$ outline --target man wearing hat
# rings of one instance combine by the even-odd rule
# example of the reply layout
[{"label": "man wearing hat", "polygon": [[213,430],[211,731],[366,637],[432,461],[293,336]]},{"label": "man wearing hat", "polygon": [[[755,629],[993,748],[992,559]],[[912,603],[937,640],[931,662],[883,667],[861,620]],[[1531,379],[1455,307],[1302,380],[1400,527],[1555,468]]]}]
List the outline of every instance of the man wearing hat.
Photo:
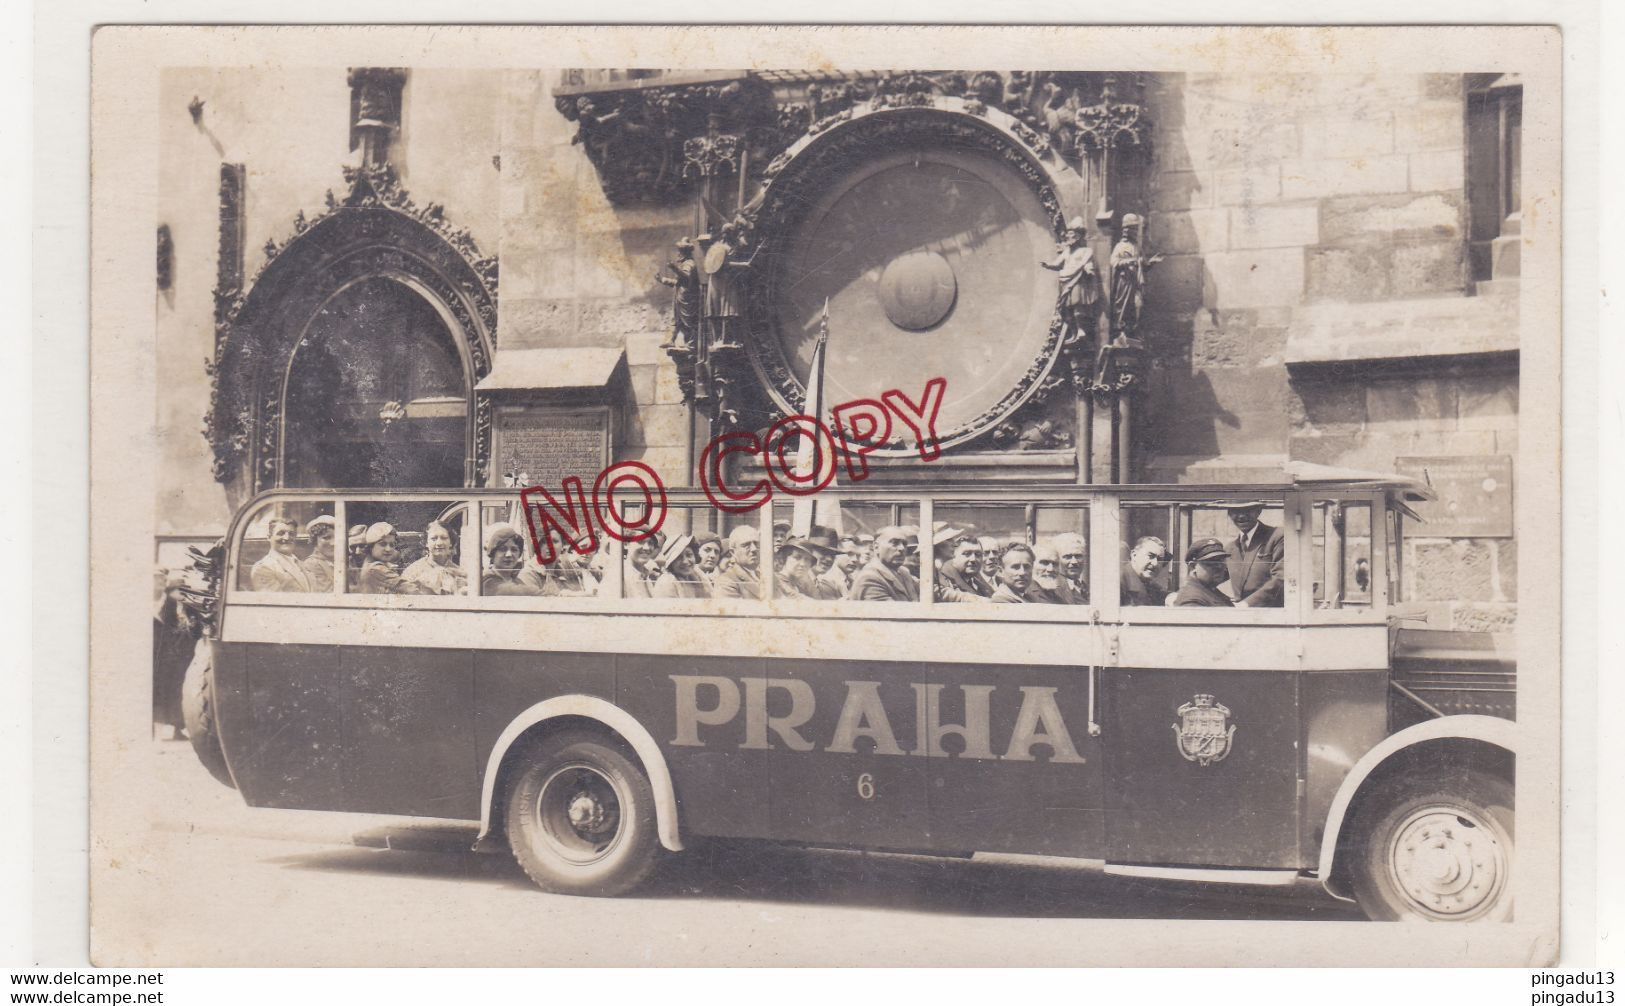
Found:
[{"label": "man wearing hat", "polygon": [[874,538],[874,558],[854,574],[846,599],[861,601],[919,601],[919,584],[905,567],[911,537],[907,528],[895,526],[881,528]]},{"label": "man wearing hat", "polygon": [[1086,224],[1081,216],[1070,218],[1054,259],[1040,263],[1042,267],[1059,273],[1058,305],[1063,320],[1071,331],[1067,338],[1069,342],[1079,339],[1093,339],[1095,335],[1095,318],[1101,299],[1098,275],[1092,252],[1086,241]]},{"label": "man wearing hat", "polygon": [[1260,518],[1264,505],[1261,501],[1227,506],[1229,518],[1238,531],[1238,537],[1228,546],[1230,588],[1237,607],[1281,607],[1284,602],[1284,536],[1281,529],[1264,523]]},{"label": "man wearing hat", "polygon": [[940,525],[933,537],[938,558],[934,597],[938,602],[981,603],[987,600],[992,591],[980,576],[984,555],[980,541],[967,530]]},{"label": "man wearing hat", "polygon": [[296,521],[281,517],[273,517],[266,528],[271,550],[251,567],[252,590],[259,592],[307,592],[312,589],[310,579],[300,561],[294,554],[298,530]]},{"label": "man wearing hat", "polygon": [[1185,555],[1188,571],[1186,581],[1175,597],[1173,606],[1233,607],[1232,600],[1217,588],[1229,578],[1228,565],[1229,554],[1224,544],[1216,538],[1206,538],[1196,541]]},{"label": "man wearing hat", "polygon": [[821,600],[838,600],[844,597],[849,584],[846,576],[837,566],[837,562],[842,556],[839,536],[833,528],[814,524],[810,535],[805,540],[805,545],[814,552],[815,560],[812,571],[814,578],[814,595]]},{"label": "man wearing hat", "polygon": [[334,582],[334,542],[336,527],[334,518],[329,515],[320,515],[310,521],[307,527],[307,534],[312,544],[311,552],[300,562],[309,579],[311,592],[331,593]]},{"label": "man wearing hat", "polygon": [[713,597],[722,598],[746,598],[755,599],[760,597],[760,579],[757,569],[760,553],[757,529],[749,525],[740,525],[730,532],[727,539],[728,553],[732,558],[731,564],[715,577]]},{"label": "man wearing hat", "polygon": [[1125,606],[1164,606],[1169,591],[1162,579],[1162,573],[1172,556],[1160,538],[1153,536],[1145,536],[1138,539],[1121,569],[1120,580],[1120,603]]}]

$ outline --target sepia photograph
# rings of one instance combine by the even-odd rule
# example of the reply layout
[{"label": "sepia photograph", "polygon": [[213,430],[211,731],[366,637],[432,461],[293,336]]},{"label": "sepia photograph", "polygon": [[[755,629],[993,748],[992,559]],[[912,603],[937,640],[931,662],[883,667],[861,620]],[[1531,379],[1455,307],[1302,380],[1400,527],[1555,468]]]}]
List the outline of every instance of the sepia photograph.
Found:
[{"label": "sepia photograph", "polygon": [[[92,703],[109,728],[92,746],[92,960],[99,965],[1020,964],[1245,962],[1218,923],[1266,923],[1275,963],[1538,964],[1557,953],[1557,601],[1557,320],[1556,31],[1369,29],[1319,42],[1288,29],[1042,30],[470,29],[437,48],[415,29],[120,28],[96,34],[93,215],[140,263],[93,274],[92,429]],[[112,578],[131,606],[94,608]]]}]

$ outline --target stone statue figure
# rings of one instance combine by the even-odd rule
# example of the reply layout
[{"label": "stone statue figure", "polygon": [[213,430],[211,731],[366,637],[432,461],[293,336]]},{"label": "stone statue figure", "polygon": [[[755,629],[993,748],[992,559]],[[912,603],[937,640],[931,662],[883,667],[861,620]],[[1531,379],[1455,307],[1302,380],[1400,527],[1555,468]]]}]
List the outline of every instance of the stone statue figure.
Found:
[{"label": "stone statue figure", "polygon": [[739,257],[745,249],[746,237],[735,220],[722,224],[718,236],[703,234],[697,239],[701,250],[701,266],[706,278],[705,317],[712,325],[713,339],[708,348],[713,351],[728,351],[741,348],[737,330],[743,309],[744,273],[749,267],[749,260]]},{"label": "stone statue figure", "polygon": [[1092,251],[1085,242],[1086,226],[1082,217],[1073,217],[1068,223],[1054,259],[1040,263],[1042,267],[1059,273],[1058,307],[1066,330],[1062,345],[1072,346],[1079,342],[1093,340],[1094,322],[1101,299],[1099,279]]},{"label": "stone statue figure", "polygon": [[1163,258],[1158,254],[1147,258],[1142,255],[1140,247],[1143,219],[1136,214],[1130,213],[1123,217],[1120,236],[1110,255],[1109,264],[1111,271],[1111,315],[1114,333],[1120,338],[1137,339],[1143,301],[1143,292],[1147,271]]},{"label": "stone statue figure", "polygon": [[661,348],[691,349],[697,340],[700,320],[701,296],[699,266],[694,260],[695,241],[685,237],[675,242],[679,260],[666,264],[672,275],[657,273],[656,278],[660,283],[674,289],[673,315],[673,331],[670,338]]}]

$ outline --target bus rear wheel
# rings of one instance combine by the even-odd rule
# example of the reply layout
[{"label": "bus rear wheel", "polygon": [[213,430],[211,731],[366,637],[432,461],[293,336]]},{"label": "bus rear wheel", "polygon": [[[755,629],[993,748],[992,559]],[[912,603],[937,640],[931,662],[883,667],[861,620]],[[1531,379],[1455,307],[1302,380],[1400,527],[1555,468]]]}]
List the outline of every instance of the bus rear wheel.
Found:
[{"label": "bus rear wheel", "polygon": [[653,791],[640,766],[617,746],[594,733],[569,731],[543,738],[529,753],[510,787],[506,810],[506,828],[510,846],[523,871],[544,890],[554,893],[593,896],[616,896],[632,890],[647,878],[655,863],[658,850]]},{"label": "bus rear wheel", "polygon": [[1370,918],[1382,921],[1507,921],[1512,911],[1511,871],[1514,846],[1513,786],[1507,780],[1491,775],[1476,775],[1449,787],[1417,781],[1375,798],[1361,813],[1363,835],[1352,877],[1357,902]]}]

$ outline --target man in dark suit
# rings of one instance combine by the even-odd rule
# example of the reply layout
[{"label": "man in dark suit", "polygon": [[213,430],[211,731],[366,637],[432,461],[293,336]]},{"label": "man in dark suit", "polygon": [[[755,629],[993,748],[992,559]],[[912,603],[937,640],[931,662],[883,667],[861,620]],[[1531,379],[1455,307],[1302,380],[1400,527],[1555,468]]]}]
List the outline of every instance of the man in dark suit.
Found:
[{"label": "man in dark suit", "polygon": [[875,535],[873,559],[854,574],[847,599],[859,601],[918,601],[920,596],[918,583],[905,567],[912,535],[903,527],[884,527]]},{"label": "man in dark suit", "polygon": [[1238,537],[1227,546],[1230,584],[1237,607],[1281,607],[1284,602],[1284,538],[1282,530],[1261,521],[1262,503],[1235,504],[1228,508],[1229,518],[1238,531]]}]

